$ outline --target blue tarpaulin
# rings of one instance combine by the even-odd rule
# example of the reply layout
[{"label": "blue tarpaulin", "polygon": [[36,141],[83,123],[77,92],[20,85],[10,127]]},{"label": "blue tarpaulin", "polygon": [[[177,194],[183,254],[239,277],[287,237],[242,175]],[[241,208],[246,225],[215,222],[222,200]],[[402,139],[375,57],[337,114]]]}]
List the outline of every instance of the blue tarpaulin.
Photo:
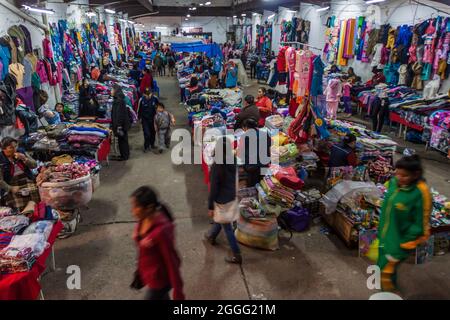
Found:
[{"label": "blue tarpaulin", "polygon": [[198,43],[172,43],[171,46],[172,50],[178,52],[205,52],[208,57],[213,58],[218,56],[222,58],[223,58],[222,52],[219,45],[215,43],[211,44],[204,44],[200,42]]}]

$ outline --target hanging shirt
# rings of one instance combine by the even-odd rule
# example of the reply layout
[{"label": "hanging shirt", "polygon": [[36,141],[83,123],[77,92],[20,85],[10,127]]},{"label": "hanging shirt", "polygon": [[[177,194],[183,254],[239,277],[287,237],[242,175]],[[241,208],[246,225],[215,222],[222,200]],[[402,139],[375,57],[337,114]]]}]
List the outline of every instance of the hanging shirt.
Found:
[{"label": "hanging shirt", "polygon": [[313,67],[312,63],[314,57],[311,51],[303,51],[300,57],[300,65],[299,82],[297,96],[302,97],[309,94],[311,85],[313,71]]},{"label": "hanging shirt", "polygon": [[323,74],[325,66],[325,64],[324,64],[319,56],[318,56],[314,59],[313,64],[313,72],[310,95],[313,96],[323,95]]}]

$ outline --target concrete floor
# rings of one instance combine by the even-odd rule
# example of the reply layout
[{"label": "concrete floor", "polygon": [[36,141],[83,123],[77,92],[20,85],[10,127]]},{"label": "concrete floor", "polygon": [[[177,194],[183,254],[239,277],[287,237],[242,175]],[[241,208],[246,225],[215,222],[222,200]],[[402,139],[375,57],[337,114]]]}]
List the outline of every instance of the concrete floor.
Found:
[{"label": "concrete floor", "polygon": [[[70,238],[57,241],[55,245],[57,271],[45,273],[41,281],[46,299],[141,299],[144,293],[133,291],[129,287],[135,267],[136,250],[131,237],[134,224],[129,210],[128,195],[140,185],[149,184],[157,188],[163,201],[169,204],[176,217],[177,245],[183,261],[182,272],[185,284],[185,292],[188,299],[366,299],[375,292],[366,287],[368,262],[358,257],[356,250],[349,250],[335,234],[325,235],[320,232],[321,224],[313,225],[309,231],[296,234],[290,241],[282,236],[279,251],[269,252],[242,247],[244,262],[242,266],[228,265],[222,260],[228,252],[226,240],[221,234],[218,247],[212,247],[202,242],[202,235],[209,227],[209,220],[206,213],[208,191],[199,165],[172,165],[169,153],[158,155],[142,152],[143,138],[139,127],[135,127],[130,136],[131,158],[127,163],[113,162],[101,171],[101,187],[96,191],[88,209],[82,211],[83,220],[75,234]],[[424,265],[405,264],[401,267],[399,281],[405,298],[450,299],[450,253]],[[425,160],[428,181],[440,191],[449,195],[448,181],[450,177],[448,161],[442,155],[432,152],[435,160]],[[158,78],[163,101],[176,118],[178,127],[186,127],[186,112],[178,103],[178,88],[175,78]],[[69,290],[66,285],[67,277],[66,270],[69,265],[78,265],[81,270],[81,290]],[[254,94],[259,86],[254,82],[245,92]]]}]

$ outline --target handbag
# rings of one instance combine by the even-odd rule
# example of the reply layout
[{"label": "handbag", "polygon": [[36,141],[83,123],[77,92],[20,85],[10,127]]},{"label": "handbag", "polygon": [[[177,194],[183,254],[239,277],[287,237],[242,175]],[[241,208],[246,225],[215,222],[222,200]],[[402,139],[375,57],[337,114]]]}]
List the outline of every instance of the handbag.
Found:
[{"label": "handbag", "polygon": [[213,218],[214,222],[221,224],[226,224],[231,223],[239,219],[239,205],[237,200],[234,200],[224,204],[214,203],[214,216]]}]

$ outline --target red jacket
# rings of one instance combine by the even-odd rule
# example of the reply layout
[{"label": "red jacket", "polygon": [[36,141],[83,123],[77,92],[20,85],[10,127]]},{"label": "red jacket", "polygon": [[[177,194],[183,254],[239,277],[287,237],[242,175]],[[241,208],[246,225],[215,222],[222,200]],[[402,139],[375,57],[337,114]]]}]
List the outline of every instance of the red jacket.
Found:
[{"label": "red jacket", "polygon": [[153,224],[144,237],[139,237],[139,223],[134,231],[134,239],[137,243],[139,252],[138,257],[138,272],[143,283],[148,287],[152,289],[162,289],[169,286],[173,288],[173,300],[184,300],[183,287],[183,282],[181,278],[180,269],[181,262],[175,248],[174,226],[162,212],[155,219]]},{"label": "red jacket", "polygon": [[146,88],[154,89],[153,88],[153,78],[151,74],[150,73],[146,73],[142,79],[141,81],[140,88],[140,93],[143,94],[144,94]]}]

